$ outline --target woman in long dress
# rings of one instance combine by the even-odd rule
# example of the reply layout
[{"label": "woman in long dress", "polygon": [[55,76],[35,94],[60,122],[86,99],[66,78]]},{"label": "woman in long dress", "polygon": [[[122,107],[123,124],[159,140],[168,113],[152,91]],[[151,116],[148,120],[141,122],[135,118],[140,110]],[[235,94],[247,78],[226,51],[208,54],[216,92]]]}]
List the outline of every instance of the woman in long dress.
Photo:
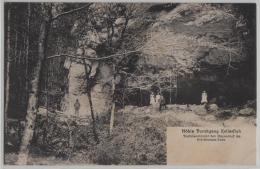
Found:
[{"label": "woman in long dress", "polygon": [[207,94],[205,90],[202,92],[201,99],[201,104],[207,104],[208,100],[207,102]]}]

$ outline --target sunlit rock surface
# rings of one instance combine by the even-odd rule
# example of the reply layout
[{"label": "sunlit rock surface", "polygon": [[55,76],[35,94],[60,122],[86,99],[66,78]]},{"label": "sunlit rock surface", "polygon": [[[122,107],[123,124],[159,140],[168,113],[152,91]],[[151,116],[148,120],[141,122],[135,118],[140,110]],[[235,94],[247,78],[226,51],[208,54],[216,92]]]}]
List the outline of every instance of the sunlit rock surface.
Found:
[{"label": "sunlit rock surface", "polygon": [[[77,99],[79,100],[80,104],[79,116],[84,117],[90,116],[91,111],[90,110],[89,100],[85,90],[86,83],[89,83],[83,79],[85,79],[85,69],[83,64],[75,61],[72,61],[70,65],[68,77],[68,93],[66,93],[64,99],[63,97],[62,106],[62,111],[67,115],[75,115],[75,110],[74,105]],[[98,68],[102,71],[97,71],[99,72],[97,76],[97,84],[92,88],[91,93],[93,108],[95,115],[98,115],[102,113],[106,113],[110,109],[112,97],[111,94],[111,75],[112,73],[109,66],[103,64]]]}]

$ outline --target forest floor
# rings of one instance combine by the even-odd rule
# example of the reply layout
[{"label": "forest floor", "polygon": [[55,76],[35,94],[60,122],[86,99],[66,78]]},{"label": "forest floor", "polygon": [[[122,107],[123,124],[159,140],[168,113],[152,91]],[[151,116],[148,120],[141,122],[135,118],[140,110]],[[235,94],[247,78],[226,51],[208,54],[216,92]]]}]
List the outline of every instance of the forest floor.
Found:
[{"label": "forest floor", "polygon": [[[109,122],[102,123],[96,122],[99,127],[99,133],[100,143],[91,147],[86,150],[80,150],[75,151],[65,160],[54,155],[41,155],[40,151],[42,150],[32,152],[29,157],[28,164],[35,165],[56,165],[60,164],[64,165],[77,164],[75,165],[86,164],[116,164],[125,165],[130,164],[135,165],[150,164],[148,165],[159,164],[166,164],[166,131],[167,127],[191,127],[189,126],[224,127],[251,126],[256,126],[256,116],[254,115],[242,116],[238,114],[239,108],[220,109],[209,112],[201,105],[190,105],[188,108],[187,105],[167,105],[166,109],[159,111],[151,106],[142,107],[132,106],[127,106],[123,109],[118,110],[115,116],[115,125],[112,136],[108,134]],[[18,154],[9,152],[5,154],[5,164],[14,164]]]}]

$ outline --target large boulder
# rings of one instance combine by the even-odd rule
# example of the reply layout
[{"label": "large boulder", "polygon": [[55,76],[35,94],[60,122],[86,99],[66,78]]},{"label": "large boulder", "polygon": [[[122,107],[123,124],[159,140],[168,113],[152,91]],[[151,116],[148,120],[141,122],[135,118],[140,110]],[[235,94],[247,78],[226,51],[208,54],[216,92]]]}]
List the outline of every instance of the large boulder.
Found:
[{"label": "large boulder", "polygon": [[214,112],[218,110],[219,108],[217,104],[210,104],[207,106],[207,110],[210,112]]},{"label": "large boulder", "polygon": [[190,106],[192,111],[196,113],[194,114],[201,115],[206,115],[207,113],[207,111],[204,105],[197,105],[193,106]]},{"label": "large boulder", "polygon": [[246,116],[255,115],[256,113],[256,111],[252,108],[249,107],[241,109],[238,113],[240,115]]},{"label": "large boulder", "polygon": [[224,110],[216,112],[215,116],[217,119],[224,120],[230,119],[234,114],[235,113],[231,110]]},{"label": "large boulder", "polygon": [[251,107],[249,108],[254,108],[255,110],[256,106],[256,100],[248,100],[247,103],[242,107],[244,108]]}]

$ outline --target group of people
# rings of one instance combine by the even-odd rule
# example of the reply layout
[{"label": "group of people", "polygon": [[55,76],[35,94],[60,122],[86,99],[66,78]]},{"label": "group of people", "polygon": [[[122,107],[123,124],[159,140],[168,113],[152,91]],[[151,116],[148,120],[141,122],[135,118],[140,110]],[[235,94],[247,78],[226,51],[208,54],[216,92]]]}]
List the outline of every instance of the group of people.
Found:
[{"label": "group of people", "polygon": [[152,105],[154,107],[158,107],[160,111],[164,108],[166,108],[166,104],[165,99],[163,95],[159,93],[155,94],[156,93],[151,93],[150,98],[150,105]]},{"label": "group of people", "polygon": [[[150,105],[152,105],[154,107],[158,107],[160,111],[164,108],[166,108],[166,102],[164,96],[158,92],[157,94],[153,92],[152,92],[150,96]],[[206,105],[208,102],[208,97],[206,91],[204,90],[201,95],[201,103],[202,105]]]}]

